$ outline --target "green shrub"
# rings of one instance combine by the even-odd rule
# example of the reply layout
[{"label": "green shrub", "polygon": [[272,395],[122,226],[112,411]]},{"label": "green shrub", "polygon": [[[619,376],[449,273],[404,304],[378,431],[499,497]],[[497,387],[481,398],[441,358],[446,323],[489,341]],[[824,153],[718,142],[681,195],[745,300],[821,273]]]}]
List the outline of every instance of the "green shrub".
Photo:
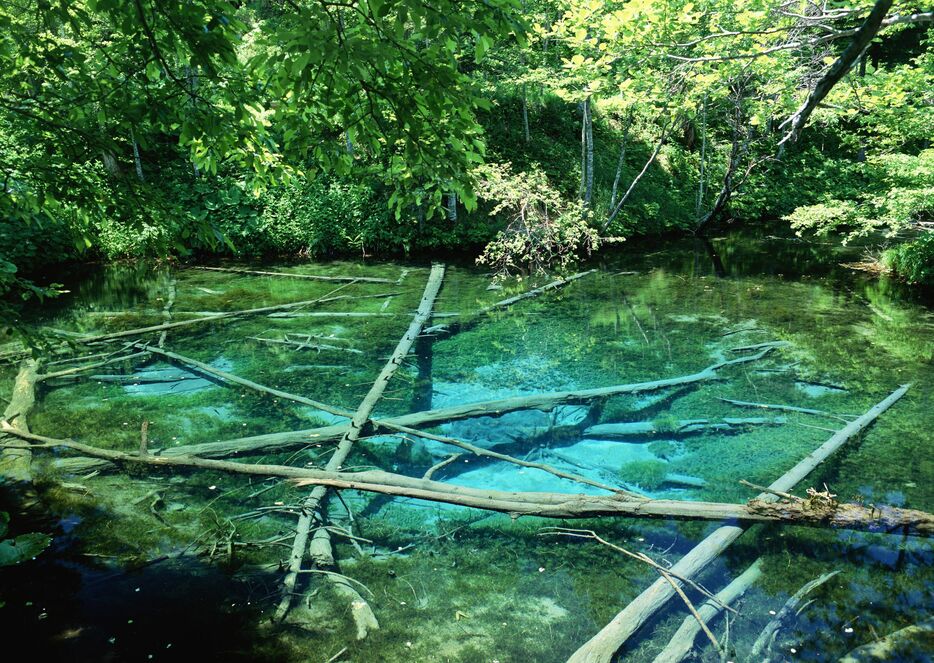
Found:
[{"label": "green shrub", "polygon": [[916,239],[883,252],[882,261],[884,266],[909,282],[928,285],[934,285],[934,232],[928,231]]}]

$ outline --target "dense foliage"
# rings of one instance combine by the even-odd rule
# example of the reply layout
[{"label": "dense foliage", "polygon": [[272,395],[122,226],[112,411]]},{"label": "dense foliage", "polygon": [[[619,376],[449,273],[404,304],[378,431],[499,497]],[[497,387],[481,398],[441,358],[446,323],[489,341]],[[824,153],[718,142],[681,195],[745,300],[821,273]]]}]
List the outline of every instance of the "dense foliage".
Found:
[{"label": "dense foliage", "polygon": [[[82,0],[78,2],[13,1],[0,7],[0,241],[0,290],[47,294],[22,277],[62,259],[217,254],[367,255],[469,247],[497,270],[535,272],[597,247],[600,237],[701,230],[713,221],[786,217],[798,232],[844,233],[908,243],[891,253],[890,266],[916,282],[930,266],[929,226],[934,215],[934,102],[934,58],[929,7],[909,1],[863,0],[848,4],[658,0],[515,0],[459,1],[380,0],[230,4],[219,0]],[[53,288],[53,277],[35,280]]]}]

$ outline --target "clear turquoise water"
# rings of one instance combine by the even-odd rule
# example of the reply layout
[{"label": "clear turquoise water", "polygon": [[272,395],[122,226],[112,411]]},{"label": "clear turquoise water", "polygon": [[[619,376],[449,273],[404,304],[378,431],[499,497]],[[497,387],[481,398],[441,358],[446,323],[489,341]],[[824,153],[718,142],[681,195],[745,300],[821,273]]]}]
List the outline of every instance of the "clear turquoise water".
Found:
[{"label": "clear turquoise water", "polygon": [[[791,413],[778,425],[685,436],[662,433],[617,442],[585,434],[575,425],[588,413],[602,423],[652,421],[664,432],[674,419],[773,416],[728,405],[717,397],[801,406],[845,414],[860,414],[904,382],[914,382],[907,396],[798,488],[826,486],[842,498],[934,510],[930,391],[934,378],[934,317],[923,293],[844,269],[838,263],[859,258],[859,249],[769,237],[766,232],[699,240],[629,244],[592,262],[598,272],[563,289],[513,306],[460,333],[421,342],[387,389],[376,414],[388,415],[512,395],[636,382],[693,373],[745,346],[774,340],[788,343],[759,362],[725,370],[720,380],[682,389],[608,400],[599,414],[576,408],[449,423],[438,430],[483,446],[659,496],[740,502],[753,496],[738,480],[768,484],[824,441],[841,421]],[[286,510],[304,494],[286,484],[211,473],[59,475],[39,485],[46,509],[14,522],[14,528],[50,531],[54,545],[36,560],[0,573],[0,631],[26,643],[40,660],[229,660],[326,661],[346,646],[340,661],[563,661],[654,579],[652,570],[592,541],[543,536],[542,528],[557,523],[346,492],[344,503],[332,501],[330,517],[366,541],[335,538],[341,571],[364,586],[382,628],[363,642],[355,641],[349,606],[316,577],[303,576],[303,625],[268,625],[295,520]],[[916,537],[759,526],[746,533],[700,579],[715,592],[761,556],[764,576],[742,599],[730,628],[731,660],[745,660],[761,628],[801,585],[830,570],[841,572],[809,596],[815,600],[779,633],[772,660],[833,661],[859,645],[925,619],[932,605],[932,545]],[[329,275],[350,274],[402,279],[399,284],[353,284],[335,295],[395,293],[392,297],[338,300],[313,311],[381,313],[370,317],[254,317],[169,331],[165,347],[258,382],[353,410],[366,393],[416,308],[429,269],[423,264],[335,262],[261,267]],[[137,449],[142,420],[148,420],[151,447],[167,447],[312,427],[334,420],[310,408],[202,379],[160,362],[98,369],[169,382],[122,384],[91,379],[44,387],[29,421],[34,432],[110,448]],[[70,294],[24,313],[34,329],[104,332],[159,323],[171,280],[176,282],[175,320],[190,312],[234,310],[311,299],[333,291],[338,284],[159,267],[117,267],[69,280]],[[593,529],[614,543],[672,564],[716,524],[604,519],[566,524]],[[600,492],[541,472],[464,455],[434,478],[472,486],[564,492]],[[419,475],[450,452],[438,446],[384,436],[362,440],[348,465]],[[468,313],[534,284],[510,281],[491,291],[489,277],[467,265],[450,265],[435,311]],[[688,613],[676,600],[621,651],[620,660],[651,661]],[[288,333],[326,336],[318,342],[362,351],[310,350],[253,341],[250,337],[283,339]],[[252,458],[244,462],[325,462],[329,444]],[[900,660],[929,660],[930,636]],[[16,366],[0,369],[3,396],[9,394]],[[720,660],[707,642],[697,640],[702,659]],[[671,474],[692,477],[695,487],[663,480]],[[711,628],[722,640],[725,627],[720,619]]]}]

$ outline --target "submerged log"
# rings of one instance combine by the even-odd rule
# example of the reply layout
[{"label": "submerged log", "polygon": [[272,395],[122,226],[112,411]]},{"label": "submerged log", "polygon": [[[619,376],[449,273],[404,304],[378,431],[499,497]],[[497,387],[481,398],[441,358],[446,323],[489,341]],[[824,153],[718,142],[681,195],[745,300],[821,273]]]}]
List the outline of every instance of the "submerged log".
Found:
[{"label": "submerged log", "polygon": [[[266,316],[270,318],[314,318],[318,317],[325,318],[331,317],[346,318],[359,318],[382,317],[388,318],[399,317],[412,317],[415,313],[398,313],[379,311],[370,312],[316,311],[291,311],[293,312],[274,313]],[[458,317],[461,313],[451,312],[444,312],[442,313],[433,313],[432,318],[439,318]]]},{"label": "submerged log", "polygon": [[[606,626],[572,655],[569,663],[610,663],[618,649],[675,595],[674,589],[665,581],[660,580],[655,582],[628,605]],[[803,479],[816,467],[849,440],[858,435],[905,394],[910,385],[902,385],[886,398],[832,436],[822,445],[768,487],[774,491],[788,492]],[[717,529],[696,546],[674,565],[673,570],[682,576],[693,577],[702,571],[745,531],[746,525],[727,525]],[[770,493],[762,493],[757,501],[766,503],[778,501],[778,497]]]},{"label": "submerged log", "polygon": [[44,382],[77,375],[85,371],[131,360],[146,356],[146,352],[138,352],[127,354],[119,354],[127,348],[123,348],[115,353],[109,353],[109,358],[94,362],[52,372],[38,375],[37,379]]},{"label": "submerged log", "polygon": [[799,613],[798,606],[807,595],[839,573],[841,571],[833,571],[822,575],[807,583],[788,599],[782,608],[764,628],[753,645],[749,655],[750,659],[760,660],[764,663],[768,663],[771,658],[770,651],[778,634],[779,630],[785,627],[787,622]]},{"label": "submerged log", "polygon": [[[79,443],[16,431],[7,426],[3,428],[13,436],[36,443],[30,446],[20,443],[5,443],[4,448],[28,448],[32,450],[64,448],[86,455],[104,459],[121,466],[172,469],[198,469],[256,476],[292,479],[299,486],[310,485],[353,490],[446,503],[509,514],[514,517],[527,516],[574,519],[612,516],[640,518],[721,521],[737,521],[746,526],[756,523],[774,523],[865,531],[906,533],[929,537],[934,535],[934,514],[903,508],[838,504],[834,510],[811,509],[806,500],[779,505],[772,509],[762,507],[763,496],[746,504],[634,498],[625,494],[601,495],[537,492],[512,492],[495,489],[481,489],[416,478],[378,470],[347,472],[308,469],[280,465],[250,464],[185,456],[147,455],[102,449]],[[671,572],[688,577],[682,570],[690,571],[699,556],[708,554],[709,549],[700,553],[690,552],[690,564],[672,567]],[[728,526],[742,530],[742,526]]]},{"label": "submerged log", "polygon": [[[415,342],[430,314],[441,286],[445,270],[443,265],[433,265],[426,287],[415,317],[354,414],[334,453],[330,457],[325,469],[332,472],[340,470],[365,427],[377,403],[382,396],[387,385]],[[289,570],[282,583],[282,597],[273,618],[280,621],[287,615],[292,603],[292,597],[298,575],[301,570],[310,531],[318,510],[326,499],[328,486],[318,485],[303,502],[289,563]],[[379,625],[370,607],[349,583],[341,582],[334,585],[339,593],[350,598],[354,607],[353,614],[357,627],[357,639],[364,639],[369,631],[378,629]],[[319,559],[324,558],[333,561],[333,555],[329,532],[322,528],[316,534],[314,541]],[[331,574],[326,574],[327,579],[337,579]]]},{"label": "submerged log", "polygon": [[265,271],[236,268],[208,267],[209,266],[194,266],[191,268],[207,271],[213,271],[249,275],[272,276],[324,281],[356,283],[356,282],[392,284],[397,282],[387,278],[343,276],[329,276]]},{"label": "submerged log", "polygon": [[[32,358],[22,363],[15,379],[9,403],[3,414],[4,427],[11,427],[15,432],[30,433],[27,419],[35,404],[36,398],[36,385],[38,381],[38,362]],[[28,482],[32,480],[31,462],[32,456],[28,448],[4,449],[0,455],[0,476],[14,482]],[[0,435],[0,442],[6,436]]]},{"label": "submerged log", "polygon": [[[765,356],[772,348],[766,348],[760,353],[714,364],[694,374],[646,382],[564,392],[548,392],[529,396],[500,399],[453,406],[384,419],[372,420],[367,424],[377,432],[394,432],[398,426],[413,428],[431,426],[477,416],[500,416],[509,412],[525,409],[550,410],[564,404],[577,404],[617,395],[642,393],[718,379],[717,371],[725,367],[757,361]],[[288,451],[306,446],[310,443],[320,443],[337,440],[344,434],[348,424],[336,424],[317,428],[266,434],[224,441],[186,445],[165,449],[163,455],[192,455],[210,458],[222,458],[240,455]],[[58,469],[72,473],[106,469],[107,463],[92,459],[63,459],[55,464]],[[345,411],[320,403],[311,406],[348,417]],[[246,381],[231,375],[231,380],[247,386]],[[251,382],[253,388],[268,389]],[[281,397],[289,397],[282,392],[277,392]],[[151,346],[139,345],[145,348],[151,351]],[[217,375],[217,370],[207,366]],[[179,360],[184,361],[181,356],[175,355]]]},{"label": "submerged log", "polygon": [[902,660],[918,653],[934,651],[934,616],[922,622],[900,629],[881,638],[856,648],[840,659],[838,663],[868,663],[874,661],[880,662]]},{"label": "submerged log", "polygon": [[596,268],[578,273],[565,278],[558,279],[545,285],[496,302],[480,309],[473,314],[471,318],[449,324],[435,325],[424,330],[426,334],[433,334],[443,332],[451,334],[467,329],[479,323],[485,315],[499,309],[508,307],[520,301],[532,298],[549,291],[561,288],[576,280],[597,272]]},{"label": "submerged log", "polygon": [[249,336],[248,339],[264,343],[291,346],[296,351],[302,350],[329,351],[345,352],[356,354],[365,354],[361,350],[353,348],[322,343],[315,343],[310,339],[299,341],[288,339],[277,339]]},{"label": "submerged log", "polygon": [[154,346],[138,343],[133,346],[140,349],[145,353],[152,353],[161,356],[170,361],[184,365],[208,376],[215,377],[227,382],[240,385],[259,392],[298,402],[335,415],[351,417],[352,413],[342,409],[334,407],[324,403],[265,386],[219,369],[200,361],[169,351]]},{"label": "submerged log", "polygon": [[670,423],[649,421],[600,424],[587,428],[584,432],[585,436],[596,437],[624,437],[658,435],[680,435],[710,432],[732,432],[739,431],[748,426],[769,425],[780,425],[785,423],[785,419],[751,418],[724,418],[719,421],[713,421],[702,419],[677,420]]},{"label": "submerged log", "polygon": [[[729,606],[740,598],[761,576],[762,558],[756,561],[722,590],[715,595],[715,600],[708,599],[697,610],[700,619],[708,626],[723,610],[723,606]],[[695,641],[701,630],[698,620],[692,616],[688,616],[683,622],[666,647],[656,657],[652,663],[679,663],[686,658],[694,647]]]},{"label": "submerged log", "polygon": [[751,402],[720,397],[718,400],[740,407],[782,411],[809,414],[839,419],[843,419],[845,417],[827,411],[781,404],[775,404]]},{"label": "submerged log", "polygon": [[334,301],[333,293],[338,291],[346,285],[333,290],[325,296],[315,299],[262,307],[220,313],[196,318],[110,333],[92,335],[68,333],[73,336],[81,343],[91,343],[108,341],[184,327],[215,321],[297,308]]}]

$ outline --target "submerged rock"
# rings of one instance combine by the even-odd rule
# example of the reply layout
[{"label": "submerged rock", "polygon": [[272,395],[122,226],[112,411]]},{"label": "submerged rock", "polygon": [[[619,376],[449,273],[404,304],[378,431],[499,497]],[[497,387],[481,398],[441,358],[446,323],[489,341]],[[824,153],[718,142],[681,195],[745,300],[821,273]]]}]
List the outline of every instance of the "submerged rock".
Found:
[{"label": "submerged rock", "polygon": [[[147,367],[134,373],[133,377],[140,379],[140,383],[131,383],[124,386],[124,390],[127,394],[142,396],[157,396],[171,394],[192,393],[218,386],[216,381],[207,378],[202,374],[169,364],[159,363]],[[233,363],[222,356],[209,363],[214,368],[227,372],[232,372]]]}]

